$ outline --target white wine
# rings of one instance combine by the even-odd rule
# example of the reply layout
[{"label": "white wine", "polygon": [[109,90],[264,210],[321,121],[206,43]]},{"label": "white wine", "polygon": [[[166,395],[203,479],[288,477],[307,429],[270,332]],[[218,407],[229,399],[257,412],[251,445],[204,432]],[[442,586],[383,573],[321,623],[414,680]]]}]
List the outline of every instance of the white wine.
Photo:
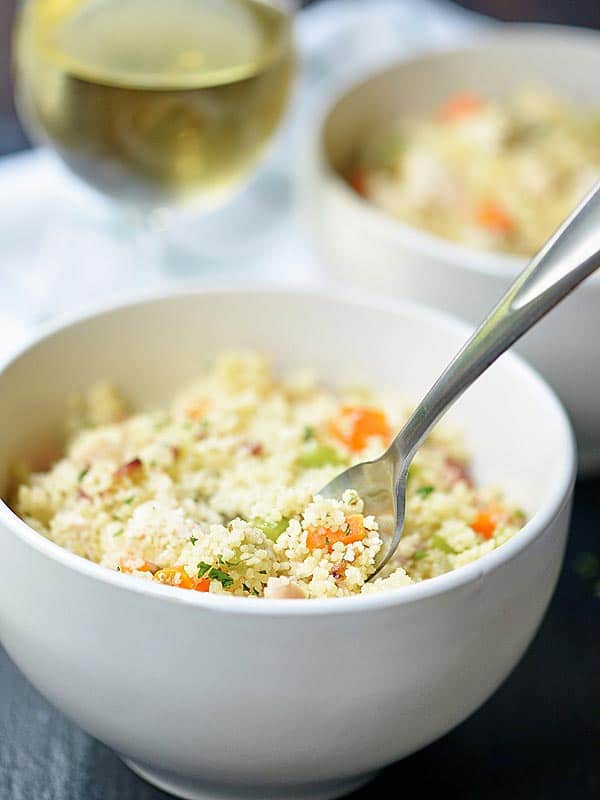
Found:
[{"label": "white wine", "polygon": [[100,190],[125,202],[152,205],[176,202],[192,195],[211,196],[240,181],[255,163],[277,127],[286,107],[294,70],[294,56],[289,16],[278,5],[256,0],[29,0],[22,14],[16,37],[18,101],[26,123],[34,133],[50,141],[73,171]]}]

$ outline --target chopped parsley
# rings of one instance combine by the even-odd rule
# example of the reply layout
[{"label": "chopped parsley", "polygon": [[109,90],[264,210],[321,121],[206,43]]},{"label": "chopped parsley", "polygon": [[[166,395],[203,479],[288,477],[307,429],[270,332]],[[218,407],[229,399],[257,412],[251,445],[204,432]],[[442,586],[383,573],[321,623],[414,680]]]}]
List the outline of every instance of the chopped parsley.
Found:
[{"label": "chopped parsley", "polygon": [[127,505],[131,504],[134,500],[135,498],[136,497],[132,495],[127,498],[123,500],[123,503]]},{"label": "chopped parsley", "polygon": [[113,535],[113,537],[119,537],[123,535],[124,531],[124,529],[123,528],[119,528]]},{"label": "chopped parsley", "polygon": [[421,560],[426,557],[427,554],[426,551],[421,550],[417,550],[413,555],[413,559],[417,561]]},{"label": "chopped parsley", "polygon": [[88,473],[90,469],[89,465],[83,469],[80,472],[78,476],[78,482],[81,482]]},{"label": "chopped parsley", "polygon": [[212,580],[213,579],[218,580],[224,588],[228,588],[232,586],[234,581],[232,577],[217,567],[213,566],[202,561],[200,561],[197,566],[198,570],[198,578],[200,579],[205,577]]},{"label": "chopped parsley", "polygon": [[189,539],[189,540],[193,547],[197,542],[199,540],[194,536],[192,535]]},{"label": "chopped parsley", "polygon": [[304,427],[303,436],[303,441],[309,441],[313,439],[315,435],[314,429],[312,426],[308,425]]},{"label": "chopped parsley", "polygon": [[435,488],[434,486],[425,486],[417,488],[416,492],[417,495],[424,499],[434,492]]}]

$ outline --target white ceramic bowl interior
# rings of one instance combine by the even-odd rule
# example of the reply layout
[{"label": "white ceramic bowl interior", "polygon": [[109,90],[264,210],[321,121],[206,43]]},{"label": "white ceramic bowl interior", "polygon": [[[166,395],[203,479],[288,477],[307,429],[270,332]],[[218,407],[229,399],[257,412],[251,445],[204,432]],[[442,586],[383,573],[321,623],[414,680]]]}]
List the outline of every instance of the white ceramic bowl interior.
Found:
[{"label": "white ceramic bowl interior", "polygon": [[[109,571],[66,552],[30,529],[0,503],[0,559],[5,566],[0,584],[0,639],[17,665],[50,701],[94,736],[114,748],[139,773],[183,798],[307,799],[336,797],[365,781],[372,772],[434,740],[474,711],[509,673],[532,638],[550,598],[560,568],[568,521],[575,460],[571,430],[562,408],[546,385],[514,356],[503,357],[460,401],[454,413],[474,453],[477,478],[502,484],[533,516],[522,532],[489,556],[450,574],[387,595],[299,602],[208,596],[154,585]],[[418,399],[469,331],[460,323],[418,307],[358,299],[338,292],[246,289],[191,292],[122,306],[55,328],[35,342],[0,371],[0,488],[6,493],[11,463],[24,456],[33,458],[60,438],[67,394],[105,376],[117,383],[136,407],[147,408],[167,401],[177,387],[197,374],[210,357],[226,348],[251,347],[270,352],[281,369],[312,365],[332,384],[365,381],[396,388]]]},{"label": "white ceramic bowl interior", "polygon": [[[522,258],[470,249],[417,230],[381,212],[350,189],[341,176],[369,132],[404,114],[411,116],[429,114],[454,92],[467,89],[490,97],[502,97],[527,84],[539,84],[576,103],[600,106],[600,83],[592,77],[600,74],[600,33],[554,26],[504,25],[495,33],[483,36],[457,50],[425,54],[399,63],[341,91],[322,113],[309,145],[303,190],[305,219],[323,257],[323,264],[336,279],[375,288],[447,310],[477,324],[506,289],[525,263]],[[571,414],[581,448],[583,468],[600,465],[600,405],[597,394],[600,384],[600,276],[593,277],[524,339],[517,348],[540,369],[557,390]]]}]

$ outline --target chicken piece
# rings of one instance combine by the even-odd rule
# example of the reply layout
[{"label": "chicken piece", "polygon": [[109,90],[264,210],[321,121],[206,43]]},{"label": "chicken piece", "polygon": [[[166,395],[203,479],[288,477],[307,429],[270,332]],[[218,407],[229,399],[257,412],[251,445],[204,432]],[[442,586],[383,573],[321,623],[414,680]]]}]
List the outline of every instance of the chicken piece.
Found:
[{"label": "chicken piece", "polygon": [[270,577],[264,591],[264,597],[268,599],[304,599],[306,595],[303,589],[297,584],[293,582],[287,577]]}]

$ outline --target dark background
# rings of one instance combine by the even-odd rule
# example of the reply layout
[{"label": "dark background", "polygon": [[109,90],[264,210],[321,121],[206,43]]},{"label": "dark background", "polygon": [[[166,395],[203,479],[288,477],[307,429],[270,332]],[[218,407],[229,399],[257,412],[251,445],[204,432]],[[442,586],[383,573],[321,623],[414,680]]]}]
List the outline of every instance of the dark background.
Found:
[{"label": "dark background", "polygon": [[[397,795],[415,790],[455,800],[598,800],[600,796],[600,566],[599,561],[600,479],[578,482],[569,546],[559,586],[540,630],[520,665],[482,710],[439,741],[388,770],[380,780],[353,796],[353,800]],[[109,750],[80,731],[45,702],[12,665],[0,647],[0,800],[166,800],[166,795],[136,779]],[[555,22],[600,28],[600,0],[464,0],[463,5],[504,19]],[[15,116],[11,98],[9,38],[15,0],[0,0],[0,155],[26,148],[26,141]],[[600,76],[586,76],[597,81]]]}]

